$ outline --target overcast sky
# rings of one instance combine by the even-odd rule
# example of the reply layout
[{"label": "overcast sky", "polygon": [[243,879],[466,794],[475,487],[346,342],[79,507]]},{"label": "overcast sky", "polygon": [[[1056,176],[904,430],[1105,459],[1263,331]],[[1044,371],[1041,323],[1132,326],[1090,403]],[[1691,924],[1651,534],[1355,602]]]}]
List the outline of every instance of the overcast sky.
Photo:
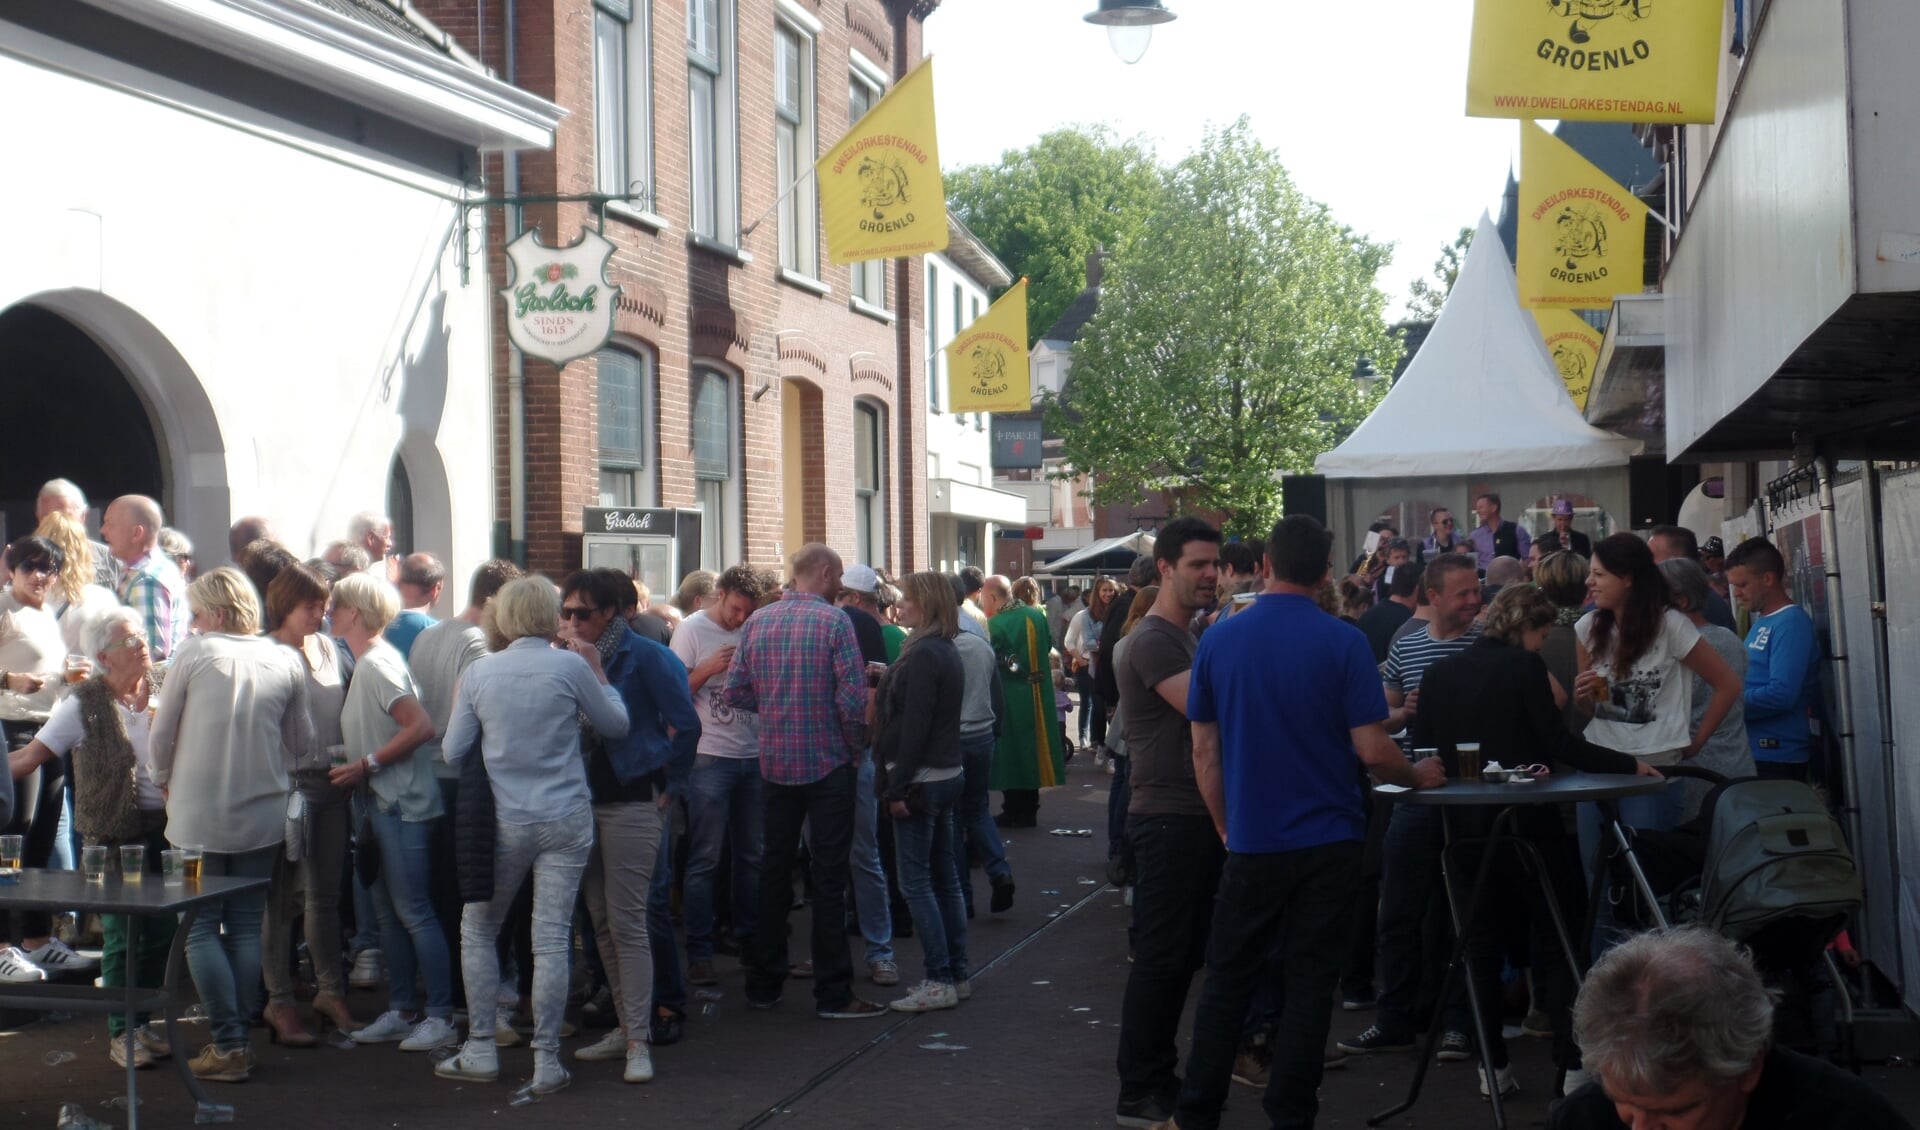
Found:
[{"label": "overcast sky", "polygon": [[1209,123],[1224,125],[1246,113],[1256,134],[1277,153],[1306,193],[1327,204],[1338,221],[1395,246],[1394,260],[1378,280],[1397,316],[1411,281],[1428,273],[1441,248],[1485,209],[1496,211],[1510,163],[1517,160],[1517,123],[1466,117],[1463,110],[1472,0],[1164,0],[1179,19],[1157,28],[1145,59],[1129,67],[1112,55],[1104,29],[1082,22],[1096,0],[946,0],[926,24],[926,50],[935,56],[940,149],[943,166],[992,161],[1060,125],[1107,122],[1123,136],[1145,135],[1165,161],[1190,152]]}]

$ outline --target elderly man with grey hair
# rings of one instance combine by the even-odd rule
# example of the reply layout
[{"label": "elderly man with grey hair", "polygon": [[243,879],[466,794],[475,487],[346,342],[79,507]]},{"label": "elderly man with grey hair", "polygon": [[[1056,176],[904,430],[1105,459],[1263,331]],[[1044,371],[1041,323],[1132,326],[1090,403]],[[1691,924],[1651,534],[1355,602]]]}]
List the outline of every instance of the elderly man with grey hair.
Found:
[{"label": "elderly man with grey hair", "polygon": [[350,520],[347,539],[365,550],[370,561],[364,570],[395,585],[399,582],[400,562],[393,554],[395,542],[391,519],[378,512],[364,511],[354,515]]},{"label": "elderly man with grey hair", "polygon": [[1574,1007],[1574,1029],[1591,1081],[1553,1109],[1547,1124],[1554,1130],[1913,1130],[1910,1122],[1863,1081],[1827,1063],[1772,1045],[1774,1001],[1744,948],[1701,926],[1643,933],[1608,952],[1590,971]]},{"label": "elderly man with grey hair", "polygon": [[[88,502],[83,491],[72,481],[62,478],[57,478],[44,483],[37,496],[35,515],[36,524],[50,513],[58,511],[66,514],[84,528],[87,522]],[[117,591],[120,574],[120,566],[106,544],[101,541],[89,541],[93,554],[95,576],[93,583],[112,591]]]},{"label": "elderly man with grey hair", "polygon": [[124,567],[117,593],[122,603],[136,609],[146,621],[148,649],[156,663],[172,658],[174,650],[188,637],[191,616],[186,597],[187,581],[178,567],[158,546],[165,519],[159,503],[146,496],[126,494],[107,506],[100,531],[112,554]]}]

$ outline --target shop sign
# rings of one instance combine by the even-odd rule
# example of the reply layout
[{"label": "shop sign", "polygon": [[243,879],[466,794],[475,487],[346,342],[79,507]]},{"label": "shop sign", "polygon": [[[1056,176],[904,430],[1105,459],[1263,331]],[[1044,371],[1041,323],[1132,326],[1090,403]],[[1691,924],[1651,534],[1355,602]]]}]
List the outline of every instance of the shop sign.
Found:
[{"label": "shop sign", "polygon": [[505,247],[512,272],[510,285],[500,292],[505,300],[509,338],[523,353],[559,366],[597,351],[611,337],[615,303],[619,290],[604,273],[615,246],[596,232],[585,230],[574,244],[556,248],[540,243],[537,229],[528,231]]}]

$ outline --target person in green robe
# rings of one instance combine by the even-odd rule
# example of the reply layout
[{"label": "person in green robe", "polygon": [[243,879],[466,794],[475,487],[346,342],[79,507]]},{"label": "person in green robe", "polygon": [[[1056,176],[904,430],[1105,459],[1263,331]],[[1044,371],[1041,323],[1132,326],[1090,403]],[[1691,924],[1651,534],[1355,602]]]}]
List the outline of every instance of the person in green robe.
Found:
[{"label": "person in green robe", "polygon": [[1064,783],[1064,758],[1050,662],[1051,631],[1036,582],[1024,577],[1010,585],[1005,577],[988,577],[980,595],[982,607],[989,617],[989,634],[999,663],[1007,711],[995,748],[990,786],[1004,793],[1003,809],[994,821],[1001,827],[1028,828],[1036,826],[1040,789]]}]

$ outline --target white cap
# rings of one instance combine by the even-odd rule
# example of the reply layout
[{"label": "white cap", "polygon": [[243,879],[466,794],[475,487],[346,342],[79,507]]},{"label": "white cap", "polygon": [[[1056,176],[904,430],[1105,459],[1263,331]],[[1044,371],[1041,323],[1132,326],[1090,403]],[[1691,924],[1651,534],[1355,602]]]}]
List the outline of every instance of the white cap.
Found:
[{"label": "white cap", "polygon": [[845,568],[841,581],[842,587],[865,594],[871,595],[877,591],[879,580],[877,573],[872,567],[862,564],[856,564]]}]

